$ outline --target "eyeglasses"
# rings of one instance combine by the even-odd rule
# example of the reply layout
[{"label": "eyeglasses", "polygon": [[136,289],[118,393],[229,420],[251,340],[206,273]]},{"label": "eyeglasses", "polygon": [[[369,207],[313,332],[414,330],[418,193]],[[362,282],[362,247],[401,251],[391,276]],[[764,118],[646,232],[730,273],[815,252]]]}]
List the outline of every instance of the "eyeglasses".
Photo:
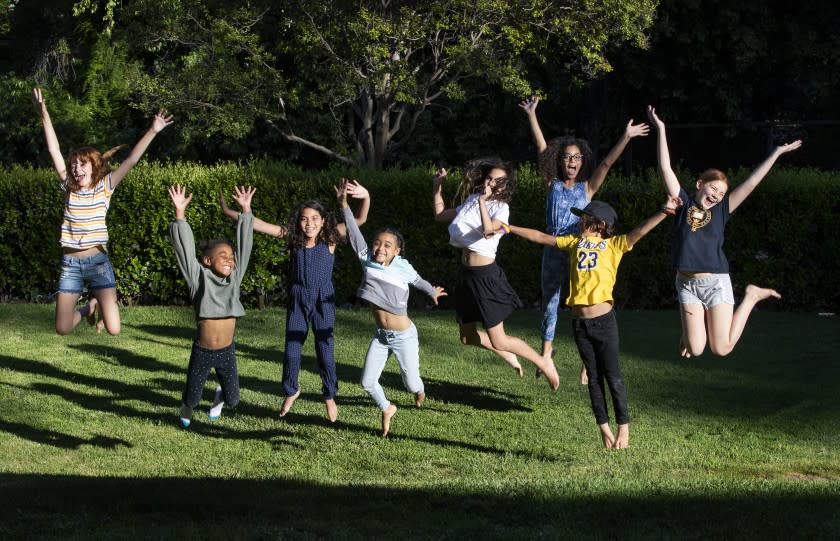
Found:
[{"label": "eyeglasses", "polygon": [[563,154],[561,157],[564,162],[568,162],[573,160],[578,161],[582,161],[584,156],[580,153],[576,153],[572,154]]}]

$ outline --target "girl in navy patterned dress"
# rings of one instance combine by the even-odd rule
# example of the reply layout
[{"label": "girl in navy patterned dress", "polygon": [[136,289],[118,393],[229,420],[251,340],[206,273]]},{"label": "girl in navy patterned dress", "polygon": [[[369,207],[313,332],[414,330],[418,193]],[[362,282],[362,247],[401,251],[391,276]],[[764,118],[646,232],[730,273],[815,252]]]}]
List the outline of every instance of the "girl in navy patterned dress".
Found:
[{"label": "girl in navy patterned dress", "polygon": [[[268,223],[255,217],[254,231],[286,239],[292,255],[290,262],[283,383],[284,399],[279,414],[283,418],[300,395],[298,383],[302,348],[311,325],[315,339],[315,347],[328,419],[333,423],[337,419],[338,409],[335,400],[338,388],[335,365],[333,336],[335,319],[335,292],[331,281],[336,244],[346,236],[345,224],[337,224],[333,215],[320,201],[308,200],[294,206],[287,226]],[[347,194],[362,201],[356,220],[360,224],[366,221],[369,208],[369,196],[367,190],[355,181],[347,182],[342,180],[340,186],[335,188],[339,198]],[[225,201],[221,198],[223,213],[232,218],[238,214],[226,206]]]}]

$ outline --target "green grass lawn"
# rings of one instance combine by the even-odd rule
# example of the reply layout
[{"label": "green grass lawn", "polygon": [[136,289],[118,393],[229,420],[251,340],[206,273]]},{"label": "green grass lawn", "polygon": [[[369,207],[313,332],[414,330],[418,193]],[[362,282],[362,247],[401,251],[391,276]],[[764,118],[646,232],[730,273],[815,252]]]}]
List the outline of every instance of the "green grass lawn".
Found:
[{"label": "green grass lawn", "polygon": [[[327,423],[311,339],[305,345],[300,398],[287,418],[278,417],[285,312],[251,310],[239,323],[237,349],[243,400],[234,415],[227,411],[217,423],[207,422],[207,409],[216,381],[209,382],[189,430],[181,429],[177,416],[194,326],[191,309],[148,307],[122,309],[123,333],[117,337],[98,335],[85,325],[68,338],[54,335],[52,305],[0,305],[0,538],[121,539],[538,539],[839,539],[840,528],[840,319],[807,314],[755,313],[736,352],[724,359],[707,355],[686,361],[676,355],[679,325],[677,312],[619,312],[622,359],[632,416],[630,450],[603,450],[585,389],[577,383],[579,364],[565,313],[559,323],[556,359],[563,383],[556,394],[527,367],[522,379],[492,354],[460,345],[452,312],[417,312],[412,315],[420,333],[422,373],[429,399],[420,411],[413,407],[413,395],[403,390],[395,362],[390,360],[381,383],[399,409],[387,438],[379,436],[379,411],[357,383],[373,324],[368,311],[339,311],[335,337],[340,383],[338,423]],[[507,331],[537,346],[539,314],[523,310],[510,320]]]}]

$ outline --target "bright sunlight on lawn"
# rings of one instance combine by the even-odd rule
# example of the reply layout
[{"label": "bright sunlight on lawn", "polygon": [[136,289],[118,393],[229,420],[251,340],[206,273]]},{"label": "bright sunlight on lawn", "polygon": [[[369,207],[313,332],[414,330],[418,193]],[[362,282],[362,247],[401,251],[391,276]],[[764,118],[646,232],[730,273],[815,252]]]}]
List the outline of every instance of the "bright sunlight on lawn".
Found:
[{"label": "bright sunlight on lawn", "polygon": [[[368,311],[339,311],[336,334],[340,412],[336,425],[326,422],[311,337],[305,346],[300,398],[287,418],[279,418],[284,311],[251,309],[239,325],[236,343],[243,400],[236,411],[210,424],[206,414],[215,381],[212,375],[189,431],[180,428],[177,415],[194,326],[192,311],[186,308],[146,307],[122,309],[123,333],[114,338],[80,326],[72,336],[59,337],[52,330],[52,305],[0,305],[0,442],[1,538],[323,539],[669,539],[840,539],[840,363],[840,319],[807,314],[755,313],[733,355],[682,360],[676,355],[679,325],[677,312],[619,311],[622,359],[632,418],[629,450],[603,450],[585,389],[577,383],[579,361],[564,318],[559,322],[556,361],[563,381],[557,394],[528,367],[522,379],[492,354],[460,345],[452,312],[416,312],[412,316],[420,332],[422,373],[428,398],[422,409],[413,408],[413,396],[404,390],[394,360],[390,360],[381,383],[399,408],[386,439],[379,435],[379,411],[357,383],[373,324]],[[523,311],[509,320],[508,331],[538,346],[538,313]]]}]

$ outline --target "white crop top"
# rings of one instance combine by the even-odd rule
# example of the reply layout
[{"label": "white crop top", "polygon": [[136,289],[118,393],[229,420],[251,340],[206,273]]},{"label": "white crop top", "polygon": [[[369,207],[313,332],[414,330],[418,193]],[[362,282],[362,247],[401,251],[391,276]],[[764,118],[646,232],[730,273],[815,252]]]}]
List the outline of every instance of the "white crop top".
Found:
[{"label": "white crop top", "polygon": [[[478,198],[478,194],[473,194],[468,197],[465,202],[456,208],[456,215],[448,227],[451,245],[461,248],[466,248],[480,255],[495,259],[497,248],[501,235],[497,233],[492,238],[485,238],[481,217]],[[487,204],[488,213],[491,219],[507,223],[509,219],[509,204],[491,199]]]}]

